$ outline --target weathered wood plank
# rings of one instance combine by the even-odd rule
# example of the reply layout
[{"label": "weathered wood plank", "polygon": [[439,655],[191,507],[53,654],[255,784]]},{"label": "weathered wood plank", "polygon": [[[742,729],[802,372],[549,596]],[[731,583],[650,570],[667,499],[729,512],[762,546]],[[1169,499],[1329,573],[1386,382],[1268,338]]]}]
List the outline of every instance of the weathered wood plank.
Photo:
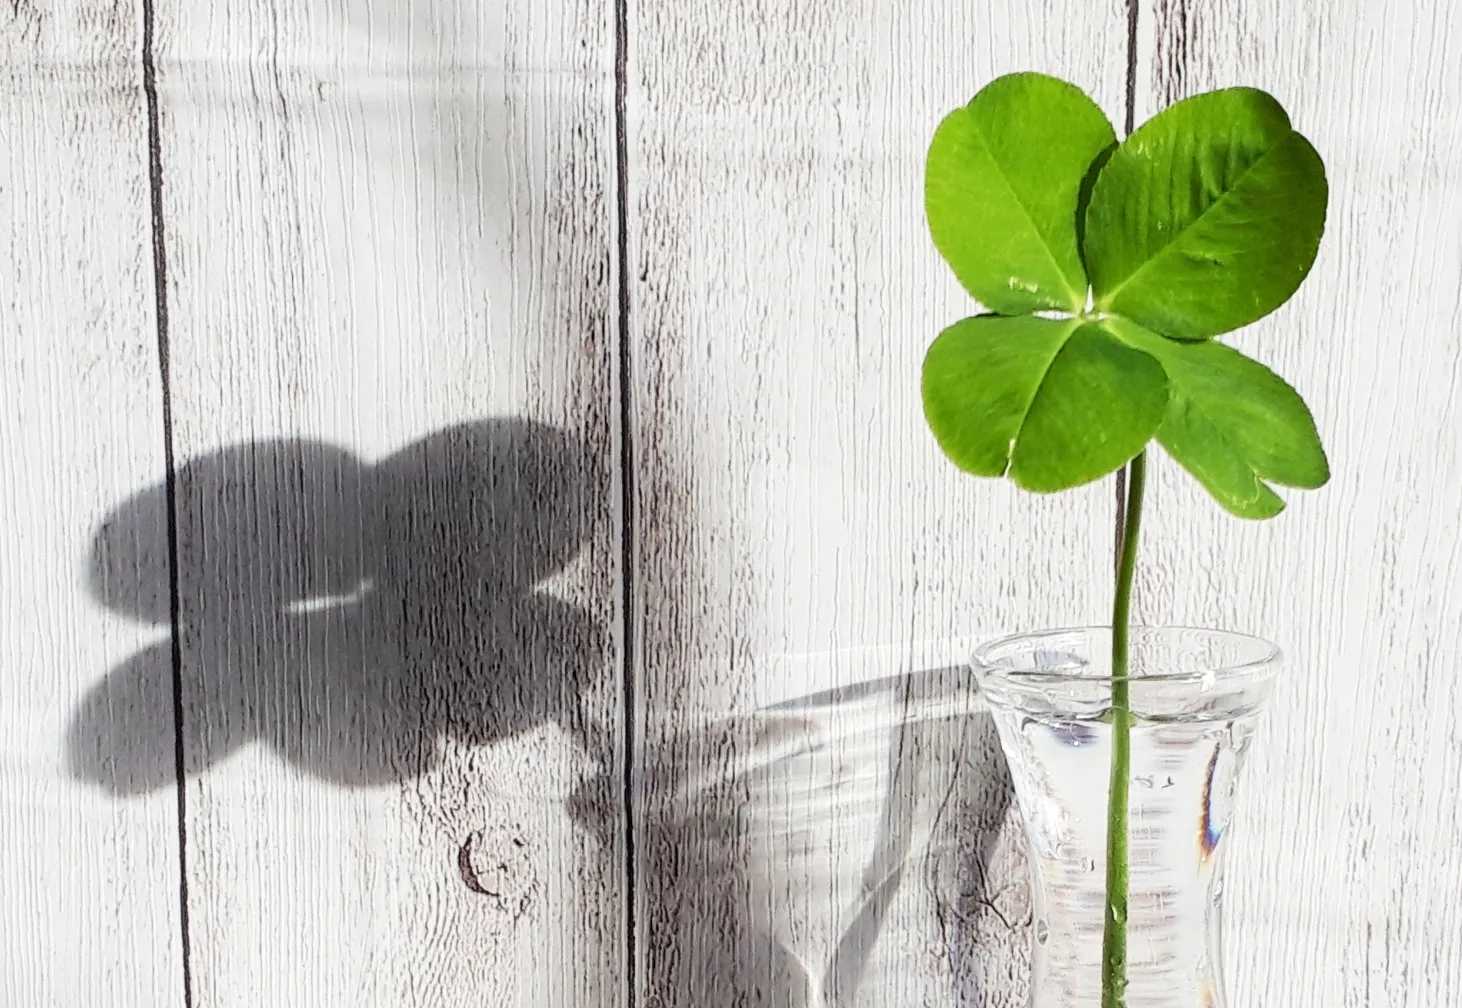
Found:
[{"label": "weathered wood plank", "polygon": [[583,785],[620,760],[614,361],[611,354],[612,138],[609,20],[590,3],[211,5],[160,2],[159,53],[170,252],[179,497],[189,885],[196,999],[214,1008],[262,1005],[607,1006],[621,1003],[624,884],[619,795]]},{"label": "weathered wood plank", "polygon": [[1455,225],[1462,212],[1462,70],[1453,56],[1462,37],[1462,14],[1453,5],[1340,0],[1330,3],[1278,4],[1236,0],[1221,6],[1162,2],[1154,12],[1142,88],[1148,112],[1178,97],[1220,86],[1248,83],[1274,92],[1326,159],[1331,193],[1328,232],[1316,269],[1294,302],[1231,341],[1295,383],[1314,409],[1335,470],[1331,485],[1316,493],[1288,493],[1289,511],[1261,527],[1225,517],[1165,458],[1154,485],[1140,588],[1143,619],[1229,627],[1275,639],[1291,658],[1253,764],[1232,872],[1234,1003],[1424,1006],[1454,1003],[1462,996],[1462,857],[1453,835],[1462,806],[1462,692],[1453,655],[1462,629],[1462,511],[1462,427],[1458,414],[1462,385],[1462,250]]},{"label": "weathered wood plank", "polygon": [[[896,772],[876,790],[900,815],[869,820],[851,806],[840,826],[792,800],[821,770],[778,762],[778,733],[796,727],[748,717],[770,701],[912,670],[914,642],[1101,620],[1107,605],[1113,523],[1111,484],[1059,498],[1031,499],[1005,485],[959,477],[926,434],[917,394],[922,353],[941,327],[975,310],[930,247],[922,214],[922,158],[938,119],[998,73],[1027,68],[1059,73],[1092,90],[1120,125],[1124,110],[1127,24],[1123,3],[879,4],[858,0],[631,3],[629,110],[632,331],[637,734],[644,741],[636,796],[640,995],[659,1005],[802,1003],[835,979],[836,939],[855,935],[859,900],[871,896],[885,925],[853,1004],[1023,1004],[1028,913],[1020,897],[1004,910],[1011,926],[992,927],[979,901],[1020,882],[1024,863],[987,861],[1008,793],[990,747],[969,740],[958,784],[948,784],[971,720],[904,737],[917,762],[960,797],[954,862],[920,854],[898,818],[924,823],[931,794]],[[895,854],[907,877],[890,891],[878,879],[778,881],[759,876],[754,851],[776,833],[759,832],[753,797],[768,771],[794,775],[777,796],[783,830],[810,814],[805,842],[830,843],[890,824],[892,847],[865,850],[870,873]],[[858,721],[855,708],[841,708],[809,729],[839,731]],[[879,644],[892,650],[881,662],[851,662],[840,651]],[[858,855],[834,845],[826,869],[838,879]],[[820,889],[832,905],[799,904],[798,884]],[[786,655],[813,654],[790,673]],[[885,736],[875,754],[902,744]]]},{"label": "weathered wood plank", "polygon": [[[0,847],[0,1004],[22,1006],[94,1005],[103,1008],[181,1005],[183,995],[178,892],[178,827],[171,755],[148,797],[140,797],[127,763],[109,758],[115,747],[139,745],[173,752],[172,680],[165,666],[136,693],[117,694],[108,687],[151,647],[166,622],[167,551],[137,552],[107,537],[107,514],[128,495],[164,473],[162,407],[154,324],[145,109],[138,58],[139,27],[131,7],[58,0],[42,4],[16,3],[0,19],[0,408]],[[152,544],[163,541],[161,520],[137,530]]]}]

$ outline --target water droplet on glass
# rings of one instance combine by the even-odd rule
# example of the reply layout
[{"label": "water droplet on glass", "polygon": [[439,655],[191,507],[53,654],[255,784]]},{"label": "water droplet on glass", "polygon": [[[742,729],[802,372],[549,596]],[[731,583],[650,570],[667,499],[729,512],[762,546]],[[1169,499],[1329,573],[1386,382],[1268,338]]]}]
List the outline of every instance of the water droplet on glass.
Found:
[{"label": "water droplet on glass", "polygon": [[1045,919],[1038,919],[1035,925],[1035,939],[1040,945],[1045,945],[1049,937],[1049,927]]}]

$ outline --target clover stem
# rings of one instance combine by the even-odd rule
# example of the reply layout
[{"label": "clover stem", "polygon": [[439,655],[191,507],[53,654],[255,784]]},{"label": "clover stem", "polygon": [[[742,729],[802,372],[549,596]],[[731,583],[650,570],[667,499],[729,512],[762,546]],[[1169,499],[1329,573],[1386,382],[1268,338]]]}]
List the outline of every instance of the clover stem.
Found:
[{"label": "clover stem", "polygon": [[1112,627],[1111,759],[1106,860],[1106,904],[1104,918],[1102,958],[1102,1008],[1125,1008],[1128,904],[1128,824],[1130,773],[1130,736],[1131,716],[1128,678],[1130,602],[1138,545],[1145,480],[1145,451],[1130,461],[1127,471],[1123,529],[1120,542]]}]

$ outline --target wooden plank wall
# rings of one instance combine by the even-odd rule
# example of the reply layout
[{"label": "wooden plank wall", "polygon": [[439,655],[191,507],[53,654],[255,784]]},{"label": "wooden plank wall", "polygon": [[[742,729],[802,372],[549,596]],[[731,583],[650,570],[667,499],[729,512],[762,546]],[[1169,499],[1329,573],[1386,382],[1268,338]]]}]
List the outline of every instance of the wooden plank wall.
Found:
[{"label": "wooden plank wall", "polygon": [[[1120,2],[896,5],[860,0],[692,0],[631,5],[629,107],[632,436],[635,488],[636,734],[643,742],[637,792],[637,987],[660,1004],[689,1007],[723,995],[733,1004],[943,1004],[982,977],[992,1005],[1023,1004],[1026,929],[992,928],[974,912],[986,894],[978,866],[935,863],[883,894],[884,877],[863,877],[887,852],[870,838],[882,828],[893,851],[910,846],[949,788],[907,790],[894,828],[872,794],[868,815],[819,804],[814,782],[835,771],[767,757],[767,750],[894,715],[891,710],[767,726],[725,719],[817,689],[909,671],[916,643],[1035,622],[1100,621],[1114,518],[1110,486],[1034,501],[1006,486],[963,479],[942,459],[923,426],[917,379],[924,349],[944,325],[974,310],[927,242],[922,206],[923,157],[933,125],[994,74],[1030,67],[1073,77],[1119,115],[1125,97],[1127,18]],[[991,831],[1002,822],[1003,770],[974,726],[931,724],[906,738],[909,764],[946,762],[964,746],[973,763],[962,779],[960,813]],[[855,927],[862,899],[887,899],[884,945],[854,999],[835,988],[840,938]],[[818,864],[849,843],[869,863],[853,866]],[[918,774],[898,773],[889,788],[917,789]],[[892,648],[855,659],[838,651]],[[1017,897],[1012,924],[1029,916]]]},{"label": "wooden plank wall", "polygon": [[187,885],[194,999],[209,1006],[407,1004],[618,1005],[624,832],[616,791],[580,787],[620,759],[616,373],[609,310],[612,275],[611,23],[598,6],[576,0],[491,6],[466,1],[428,5],[159,3],[157,40],[168,248],[169,341],[178,488]]},{"label": "wooden plank wall", "polygon": [[1169,463],[1155,482],[1139,612],[1148,620],[1232,627],[1278,640],[1291,658],[1251,774],[1247,819],[1233,866],[1232,934],[1252,950],[1234,956],[1235,1003],[1425,1006],[1454,1003],[1462,994],[1462,851],[1454,835],[1462,804],[1462,698],[1454,655],[1462,632],[1462,247],[1462,16],[1449,4],[1348,1],[1298,5],[1236,0],[1219,5],[1176,3],[1159,6],[1142,64],[1142,92],[1151,107],[1212,87],[1248,82],[1274,92],[1326,159],[1331,191],[1327,236],[1313,274],[1294,301],[1233,341],[1289,378],[1312,404],[1332,462],[1333,482],[1316,493],[1290,493],[1287,513],[1260,527],[1225,518]]},{"label": "wooden plank wall", "polygon": [[158,513],[115,535],[97,535],[117,501],[165,474],[153,298],[145,103],[137,84],[139,24],[129,13],[82,0],[42,4],[19,3],[0,16],[0,600],[0,990],[0,1004],[20,1006],[94,1005],[115,1008],[183,1003],[177,804],[168,760],[148,796],[118,802],[113,794],[138,792],[145,784],[115,749],[134,740],[172,754],[174,725],[170,678],[150,679],[122,695],[106,687],[111,670],[134,669],[137,655],[152,650],[167,620],[166,520]]},{"label": "wooden plank wall", "polygon": [[1451,659],[1462,631],[1462,425],[1458,295],[1462,285],[1462,21],[1445,3],[1372,1],[1003,0],[996,4],[786,0],[523,0],[426,4],[26,0],[0,28],[0,209],[8,223],[0,305],[0,641],[0,840],[0,1002],[22,1006],[461,1006],[1024,1005],[1030,916],[1007,785],[987,724],[964,708],[958,664],[973,637],[1106,617],[1114,515],[1112,483],[1039,500],[953,473],[924,431],[916,391],[921,353],[942,325],[971,309],[925,238],[920,191],[924,148],[937,119],[997,73],[1035,68],[1076,80],[1121,124],[1131,81],[1138,119],[1191,92],[1242,82],[1274,91],[1331,167],[1331,231],[1314,275],[1296,301],[1237,341],[1293,381],[1314,405],[1337,477],[1264,527],[1227,519],[1168,463],[1157,466],[1138,594],[1142,618],[1257,631],[1293,656],[1255,765],[1231,893],[1235,1002],[1427,1008],[1462,998],[1462,855],[1450,828],[1462,809],[1462,698]]}]

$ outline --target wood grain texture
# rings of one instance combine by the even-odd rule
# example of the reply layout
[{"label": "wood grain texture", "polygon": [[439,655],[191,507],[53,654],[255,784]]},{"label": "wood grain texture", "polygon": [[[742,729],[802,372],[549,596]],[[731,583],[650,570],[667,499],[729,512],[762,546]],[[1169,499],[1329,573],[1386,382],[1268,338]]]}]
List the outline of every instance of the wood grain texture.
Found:
[{"label": "wood grain texture", "polygon": [[[93,538],[109,507],[134,486],[162,476],[164,443],[154,327],[145,119],[137,53],[138,29],[130,8],[66,0],[42,4],[18,3],[0,17],[0,540],[0,956],[0,1003],[18,1006],[124,1008],[182,1005],[176,805],[171,763],[163,767],[156,793],[145,799],[123,798],[133,785],[127,767],[104,758],[110,739],[154,732],[172,748],[171,679],[152,682],[146,695],[112,698],[101,687],[108,670],[157,634],[132,616],[132,603],[149,588],[143,573],[124,556],[93,548]],[[164,531],[157,523],[142,531],[155,543]],[[151,558],[166,575],[166,550]]]},{"label": "wood grain texture", "polygon": [[[616,412],[612,344],[612,55],[609,15],[589,3],[350,3],[159,4],[158,40],[177,442],[188,867],[195,1003],[200,1005],[610,1006],[622,1003],[624,886],[620,797],[601,783],[621,761]],[[158,495],[146,489],[123,510],[129,520],[154,511]]]},{"label": "wood grain texture", "polygon": [[[801,1004],[818,994],[833,953],[796,946],[787,930],[829,928],[770,898],[749,857],[761,835],[744,814],[766,757],[757,708],[828,685],[908,671],[913,642],[1101,620],[1108,603],[1113,517],[1111,484],[1056,498],[1030,498],[1003,484],[960,477],[925,431],[917,392],[922,353],[943,326],[975,311],[932,249],[922,215],[923,156],[937,121],[999,72],[1049,70],[1087,87],[1121,123],[1128,22],[1120,2],[890,5],[857,0],[630,3],[629,151],[632,404],[635,493],[636,734],[643,742],[637,776],[638,989],[648,1005]],[[1025,871],[1010,859],[990,878],[988,851],[1009,796],[999,763],[986,754],[958,775],[969,829],[957,869],[933,882],[914,843],[903,849],[911,874],[893,893],[853,886],[846,899],[892,899],[877,977],[867,976],[857,996],[888,1004],[1023,1004],[1029,912],[1019,905],[1000,930],[980,924],[979,901]],[[882,645],[905,657],[856,672],[839,654]],[[911,743],[941,773],[952,771],[949,734]],[[819,686],[785,671],[787,655],[823,655]],[[922,809],[912,783],[893,783],[890,793]]]},{"label": "wood grain texture", "polygon": [[[22,0],[0,17],[0,278],[0,517],[0,643],[0,844],[0,1004],[131,1008],[183,1004],[179,884],[186,880],[195,1005],[692,1007],[809,1004],[1019,1007],[1025,999],[1029,910],[1009,797],[987,721],[967,711],[966,637],[1107,619],[1112,486],[1042,500],[960,476],[938,455],[917,408],[918,362],[939,328],[973,310],[926,240],[920,199],[923,151],[937,119],[1001,71],[1043,68],[1088,87],[1120,123],[1128,25],[1118,0],[900,5],[861,0],[628,0],[629,348],[615,359],[612,10],[578,0],[157,4],[177,489],[184,720],[173,724],[167,520],[137,12],[102,0]],[[1293,303],[1233,341],[1293,381],[1315,408],[1337,476],[1265,526],[1228,519],[1165,459],[1156,464],[1139,585],[1141,619],[1245,629],[1278,640],[1293,660],[1252,767],[1230,891],[1234,1004],[1432,1007],[1462,1000],[1461,692],[1452,655],[1462,630],[1462,297],[1461,15],[1444,3],[1145,0],[1140,23],[1139,119],[1184,94],[1235,83],[1273,90],[1327,159],[1331,229],[1314,275]],[[632,542],[633,710],[622,709],[620,542]],[[634,737],[634,893],[626,886],[625,729]],[[632,474],[621,474],[616,369],[628,366]],[[174,763],[179,737],[188,774],[179,825]],[[625,962],[631,901],[638,956]]]},{"label": "wood grain texture", "polygon": [[1276,4],[1238,0],[1222,5],[1162,2],[1153,12],[1143,66],[1145,114],[1187,94],[1240,83],[1274,92],[1326,160],[1331,192],[1327,233],[1315,270],[1294,301],[1231,341],[1289,379],[1312,404],[1335,471],[1330,485],[1315,493],[1288,493],[1288,512],[1261,526],[1228,518],[1165,458],[1154,481],[1139,589],[1143,620],[1219,626],[1260,634],[1281,644],[1291,659],[1251,769],[1231,887],[1234,1003],[1359,1005],[1417,1008],[1462,1000],[1462,857],[1454,833],[1462,807],[1462,697],[1454,651],[1462,629],[1462,423],[1457,412],[1462,391],[1462,249],[1456,223],[1462,215],[1462,15],[1452,5],[1341,0],[1331,3]]}]

